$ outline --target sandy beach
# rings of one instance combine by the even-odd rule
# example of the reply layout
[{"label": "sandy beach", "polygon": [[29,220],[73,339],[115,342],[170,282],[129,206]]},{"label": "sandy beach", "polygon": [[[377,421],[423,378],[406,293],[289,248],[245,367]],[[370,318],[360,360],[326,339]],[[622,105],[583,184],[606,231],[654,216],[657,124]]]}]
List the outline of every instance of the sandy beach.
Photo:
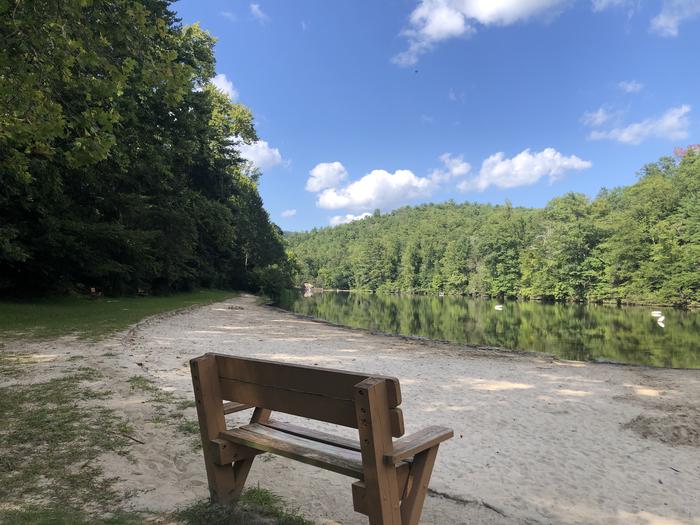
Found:
[{"label": "sandy beach", "polygon": [[[98,386],[114,392],[106,403],[130,419],[139,442],[132,447],[132,460],[116,455],[105,457],[105,475],[120,477],[118,487],[130,491],[129,509],[167,511],[208,495],[202,458],[192,445],[193,439],[154,419],[154,410],[145,393],[131,389],[127,379],[140,374],[180,397],[192,399],[188,360],[209,351],[396,376],[401,383],[407,434],[429,424],[452,426],[456,436],[440,448],[422,523],[441,524],[595,524],[700,525],[700,371],[652,369],[640,367],[560,361],[553,358],[494,351],[375,334],[332,326],[257,304],[257,297],[245,295],[224,302],[147,320],[127,332],[95,344],[64,338],[55,341],[7,343],[6,350],[41,355],[43,375],[48,376],[72,366],[70,356],[85,355],[81,363],[105,372]],[[255,462],[248,483],[271,489],[318,523],[333,521],[347,525],[366,523],[366,518],[353,512],[349,478],[267,454]],[[313,422],[316,427],[352,437],[353,431]],[[246,421],[246,412],[230,416],[231,425]],[[293,417],[279,414],[279,419],[294,421]],[[195,419],[194,409],[188,409],[188,418]]]}]

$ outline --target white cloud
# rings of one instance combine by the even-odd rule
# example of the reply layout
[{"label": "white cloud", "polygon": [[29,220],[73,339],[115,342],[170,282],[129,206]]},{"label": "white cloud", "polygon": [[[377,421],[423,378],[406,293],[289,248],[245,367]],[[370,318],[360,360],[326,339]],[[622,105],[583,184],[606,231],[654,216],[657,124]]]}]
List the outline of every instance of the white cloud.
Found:
[{"label": "white cloud", "polygon": [[222,11],[221,14],[224,17],[233,22],[237,21],[237,17],[236,17],[235,13],[234,13],[230,11]]},{"label": "white cloud", "polygon": [[274,148],[269,145],[267,141],[260,140],[251,144],[240,143],[238,146],[241,156],[245,159],[253,163],[254,166],[262,170],[271,168],[285,162],[278,148]]},{"label": "white cloud", "polygon": [[592,166],[591,162],[585,161],[573,155],[567,158],[553,148],[547,148],[542,151],[532,154],[528,148],[512,158],[505,158],[503,152],[499,152],[489,157],[483,161],[479,175],[472,179],[464,181],[457,186],[461,191],[475,190],[482,191],[491,186],[496,186],[500,188],[510,188],[534,184],[543,177],[548,177],[551,183],[567,171],[588,169]]},{"label": "white cloud", "polygon": [[643,88],[643,84],[634,80],[629,81],[622,81],[618,83],[618,87],[622,90],[627,93],[635,93],[641,91]]},{"label": "white cloud", "polygon": [[658,35],[666,37],[676,37],[679,32],[679,26],[681,22],[694,17],[700,15],[700,0],[664,0],[660,13],[651,20],[650,30]]},{"label": "white cloud", "polygon": [[297,210],[295,209],[290,209],[282,211],[280,215],[285,218],[287,218],[295,216],[297,214]]},{"label": "white cloud", "polygon": [[584,113],[581,119],[582,123],[587,126],[592,127],[597,127],[602,125],[611,120],[615,115],[603,107],[600,107],[598,110]]},{"label": "white cloud", "polygon": [[659,138],[673,140],[683,139],[687,137],[689,124],[688,113],[692,110],[690,105],[682,105],[668,110],[659,117],[646,119],[640,122],[630,124],[625,127],[619,127],[608,130],[593,130],[588,137],[593,140],[601,140],[605,139],[612,140],[627,144],[639,144],[648,138]]},{"label": "white cloud", "polygon": [[336,161],[334,162],[317,164],[310,172],[310,176],[306,183],[305,190],[312,192],[317,192],[324,189],[338,186],[342,180],[346,178],[348,174],[342,163]]},{"label": "white cloud", "polygon": [[384,209],[391,208],[412,199],[429,196],[435,185],[430,178],[418,177],[409,170],[398,170],[393,173],[382,170],[373,170],[362,178],[342,188],[329,188],[320,193],[317,202],[318,207],[329,209],[338,209],[345,208],[353,210],[371,209],[376,208]]},{"label": "white cloud", "polygon": [[249,6],[250,11],[254,18],[263,23],[269,20],[269,16],[265,13],[257,3],[251,3]]},{"label": "white cloud", "polygon": [[334,216],[330,218],[330,225],[335,226],[342,224],[346,224],[355,221],[364,219],[371,216],[372,213],[366,212],[361,214],[357,215],[350,214]]},{"label": "white cloud", "polygon": [[609,8],[629,6],[631,0],[592,0],[592,8],[594,12],[600,12]]},{"label": "white cloud", "polygon": [[433,170],[430,176],[432,181],[437,184],[443,183],[452,179],[464,176],[470,172],[471,168],[470,164],[464,161],[463,156],[453,156],[449,153],[444,153],[439,158],[443,165],[443,168]]},{"label": "white cloud", "polygon": [[211,79],[211,83],[219,90],[229,96],[233,101],[237,100],[239,96],[238,92],[231,81],[227,78],[225,74],[218,74]]},{"label": "white cloud", "polygon": [[568,0],[421,0],[409,17],[409,26],[402,33],[409,41],[408,49],[394,57],[393,61],[398,65],[407,66],[415,64],[421,55],[433,48],[437,43],[452,38],[469,36],[476,31],[476,24],[505,26],[543,14],[550,14],[567,4]]}]

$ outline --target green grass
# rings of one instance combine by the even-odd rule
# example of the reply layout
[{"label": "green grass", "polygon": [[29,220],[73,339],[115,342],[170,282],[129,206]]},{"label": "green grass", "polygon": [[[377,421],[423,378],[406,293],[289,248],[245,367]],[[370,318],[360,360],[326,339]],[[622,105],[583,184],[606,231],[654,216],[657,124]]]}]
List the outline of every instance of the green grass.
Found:
[{"label": "green grass", "polygon": [[[3,509],[0,513],[0,523],[47,523],[82,522],[73,519],[72,512],[81,513],[87,506],[106,513],[121,497],[110,489],[114,480],[104,477],[98,459],[101,454],[108,451],[127,455],[130,443],[127,436],[133,431],[128,422],[111,410],[100,406],[88,407],[86,402],[108,398],[111,393],[88,387],[82,383],[93,381],[101,376],[99,371],[89,368],[79,368],[59,377],[47,381],[30,384],[18,384],[0,388],[0,444],[0,499]],[[55,521],[47,521],[54,508],[63,510]],[[43,502],[47,507],[26,506],[28,501]]]},{"label": "green grass", "polygon": [[268,490],[260,488],[252,488],[246,490],[235,506],[225,506],[212,504],[208,501],[200,501],[176,513],[176,519],[188,525],[312,525],[312,522],[306,519],[296,511],[288,509],[283,499]]},{"label": "green grass", "polygon": [[181,402],[172,394],[174,393],[162,389],[155,384],[155,382],[143,376],[131,376],[128,380],[132,390],[138,390],[149,394],[149,401],[160,404],[173,404]]},{"label": "green grass", "polygon": [[182,420],[178,425],[178,430],[185,434],[198,435],[200,430],[199,425],[197,421],[189,420]]},{"label": "green grass", "polygon": [[235,292],[218,290],[203,290],[195,292],[174,294],[166,296],[132,297],[120,298],[103,298],[67,297],[37,300],[32,302],[20,301],[0,301],[0,337],[47,339],[73,334],[86,339],[99,339],[126,328],[148,316],[195,305],[206,304],[223,300],[235,296]]},{"label": "green grass", "polygon": [[8,511],[0,511],[0,523],[4,523],[16,525],[142,525],[145,521],[140,514],[119,511],[103,517],[91,515],[84,511],[75,509],[68,509],[58,506],[48,506],[44,507],[32,506],[26,508]]}]

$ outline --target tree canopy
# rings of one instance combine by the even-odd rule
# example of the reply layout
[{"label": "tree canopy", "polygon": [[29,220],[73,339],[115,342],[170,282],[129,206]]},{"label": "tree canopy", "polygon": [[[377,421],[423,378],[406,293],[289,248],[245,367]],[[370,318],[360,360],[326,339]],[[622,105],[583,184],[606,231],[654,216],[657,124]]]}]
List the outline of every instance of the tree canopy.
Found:
[{"label": "tree canopy", "polygon": [[0,192],[0,293],[39,293],[92,286],[108,293],[130,293],[139,289],[162,291],[187,289],[197,286],[249,288],[287,286],[290,269],[280,229],[269,221],[257,189],[258,172],[240,156],[237,145],[257,140],[251,112],[215,88],[209,81],[215,75],[214,38],[197,26],[181,26],[166,0],[63,1],[39,0],[28,2],[0,0]]},{"label": "tree canopy", "polygon": [[326,288],[357,289],[384,292],[442,292],[450,294],[478,294],[566,301],[604,301],[684,305],[700,303],[700,150],[695,146],[642,168],[637,183],[626,187],[603,191],[593,200],[575,192],[553,199],[542,209],[455,202],[406,207],[385,215],[376,215],[349,224],[287,235],[287,242],[301,268],[300,279]]}]

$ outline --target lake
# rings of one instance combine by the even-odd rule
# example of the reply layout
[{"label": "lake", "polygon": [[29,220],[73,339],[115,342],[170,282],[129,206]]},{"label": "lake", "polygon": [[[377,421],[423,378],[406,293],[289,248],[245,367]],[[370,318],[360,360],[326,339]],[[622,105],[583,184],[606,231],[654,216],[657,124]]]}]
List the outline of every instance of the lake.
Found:
[{"label": "lake", "polygon": [[[501,302],[494,300],[447,296],[386,295],[326,292],[307,297],[296,291],[289,291],[279,300],[278,305],[290,311],[347,326],[394,334],[425,337],[431,339],[549,353],[565,359],[584,361],[600,360],[675,368],[700,368],[700,312],[665,308],[639,307],[619,307],[603,305],[555,304],[532,302]],[[663,328],[651,314],[652,310],[661,310],[665,318]],[[496,309],[498,304],[503,304],[501,311]]]}]

